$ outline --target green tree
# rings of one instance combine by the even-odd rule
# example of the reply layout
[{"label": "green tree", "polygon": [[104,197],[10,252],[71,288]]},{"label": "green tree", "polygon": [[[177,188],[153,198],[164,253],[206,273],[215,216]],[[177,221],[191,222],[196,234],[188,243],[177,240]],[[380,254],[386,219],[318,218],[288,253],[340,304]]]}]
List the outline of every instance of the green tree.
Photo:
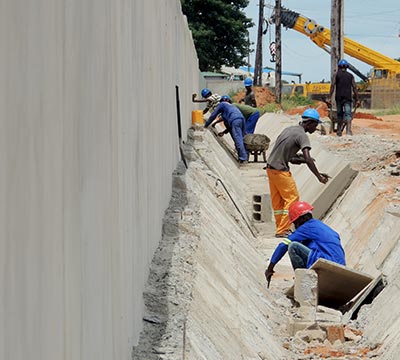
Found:
[{"label": "green tree", "polygon": [[183,13],[187,16],[189,26],[191,30],[199,61],[199,66],[201,71],[208,71],[219,70],[222,65],[237,67],[247,63],[246,58],[249,52],[248,29],[254,25],[250,18],[247,18],[243,10],[248,4],[250,0],[181,0]]}]

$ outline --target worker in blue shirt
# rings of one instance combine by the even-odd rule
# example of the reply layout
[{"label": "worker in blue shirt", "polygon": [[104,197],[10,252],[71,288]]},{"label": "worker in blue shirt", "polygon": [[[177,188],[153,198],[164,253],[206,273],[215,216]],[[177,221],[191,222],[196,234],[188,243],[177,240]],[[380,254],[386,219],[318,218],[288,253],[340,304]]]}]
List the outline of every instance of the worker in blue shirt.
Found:
[{"label": "worker in blue shirt", "polygon": [[243,115],[240,110],[230,103],[231,99],[228,95],[224,95],[221,97],[220,104],[216,108],[204,125],[206,129],[216,119],[218,115],[221,115],[225,124],[231,135],[235,144],[236,149],[238,153],[239,161],[241,163],[246,163],[248,159],[248,154],[246,150],[244,145],[245,125],[245,119]]},{"label": "worker in blue shirt", "polygon": [[274,267],[281,259],[288,251],[294,271],[298,268],[309,268],[320,258],[329,260],[345,266],[345,254],[341,244],[339,234],[331,228],[319,220],[313,218],[312,213],[313,207],[306,202],[298,201],[289,206],[289,216],[291,223],[294,223],[295,231],[289,235],[277,246],[271,258],[270,263],[265,272],[265,276],[269,287],[272,276],[274,273]]}]

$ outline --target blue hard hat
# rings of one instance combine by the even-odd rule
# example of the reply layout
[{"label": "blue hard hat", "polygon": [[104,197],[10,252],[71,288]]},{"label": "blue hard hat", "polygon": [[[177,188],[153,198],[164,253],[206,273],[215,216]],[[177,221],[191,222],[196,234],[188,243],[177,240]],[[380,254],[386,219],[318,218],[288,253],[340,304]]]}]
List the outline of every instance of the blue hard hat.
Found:
[{"label": "blue hard hat", "polygon": [[223,101],[227,102],[231,102],[231,98],[227,95],[223,95],[220,100],[220,102],[225,102]]},{"label": "blue hard hat", "polygon": [[244,85],[245,87],[252,86],[253,84],[253,79],[249,77],[244,80]]},{"label": "blue hard hat", "polygon": [[348,67],[349,65],[349,64],[345,59],[341,59],[338,64],[339,67]]},{"label": "blue hard hat", "polygon": [[209,88],[205,88],[201,90],[201,95],[203,98],[207,98],[208,96],[212,94],[211,90],[207,89]]},{"label": "blue hard hat", "polygon": [[319,122],[317,123],[321,123],[320,116],[317,110],[313,109],[314,108],[310,108],[308,109],[307,109],[303,112],[302,117],[305,120],[313,120]]}]

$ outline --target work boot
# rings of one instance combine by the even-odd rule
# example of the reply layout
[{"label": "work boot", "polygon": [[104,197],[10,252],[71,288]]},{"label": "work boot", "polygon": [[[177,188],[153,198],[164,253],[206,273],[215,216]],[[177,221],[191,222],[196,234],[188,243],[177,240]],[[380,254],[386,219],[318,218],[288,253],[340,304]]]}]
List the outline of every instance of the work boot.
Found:
[{"label": "work boot", "polygon": [[342,136],[342,130],[343,124],[343,120],[338,120],[337,123],[337,133],[336,131],[338,137]]},{"label": "work boot", "polygon": [[353,135],[352,130],[352,120],[350,120],[346,122],[346,134],[349,135]]}]

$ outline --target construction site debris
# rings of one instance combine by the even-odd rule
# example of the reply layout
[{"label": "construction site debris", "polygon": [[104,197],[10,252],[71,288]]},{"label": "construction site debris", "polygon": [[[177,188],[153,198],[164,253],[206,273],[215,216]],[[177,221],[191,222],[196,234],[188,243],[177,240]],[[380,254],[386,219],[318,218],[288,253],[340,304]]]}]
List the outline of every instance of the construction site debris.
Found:
[{"label": "construction site debris", "polygon": [[327,118],[329,113],[329,111],[326,103],[317,101],[314,106],[308,106],[310,105],[304,106],[299,106],[288,110],[285,112],[289,115],[301,115],[306,109],[311,108],[315,108],[318,112],[321,118]]},{"label": "construction site debris", "polygon": [[353,118],[366,119],[376,120],[379,121],[383,121],[383,119],[374,115],[370,113],[360,112],[355,112]]},{"label": "construction site debris", "polygon": [[[273,92],[269,89],[265,87],[258,87],[256,86],[252,88],[256,98],[257,107],[261,108],[262,107],[268,104],[272,103],[276,103],[276,98]],[[239,92],[233,97],[233,101],[235,102],[239,102],[240,100],[244,98],[246,91],[244,90],[240,92]]]}]

